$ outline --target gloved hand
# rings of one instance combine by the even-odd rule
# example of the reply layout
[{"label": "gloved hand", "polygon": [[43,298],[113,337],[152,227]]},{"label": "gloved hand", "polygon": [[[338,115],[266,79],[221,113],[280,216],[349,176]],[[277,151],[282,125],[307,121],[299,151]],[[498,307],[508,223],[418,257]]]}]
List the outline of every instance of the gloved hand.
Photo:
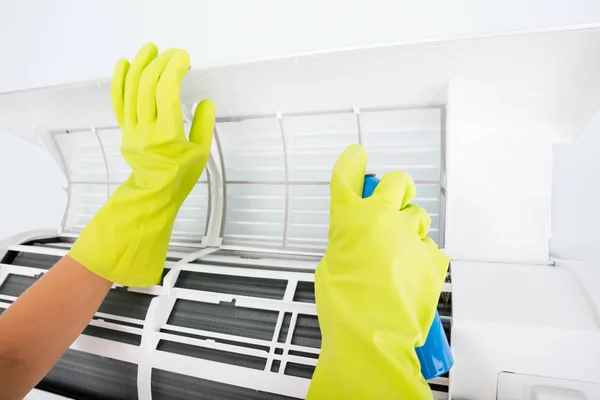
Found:
[{"label": "gloved hand", "polygon": [[416,191],[414,183],[408,174],[394,171],[384,176],[371,197],[365,199],[361,198],[367,157],[361,145],[351,145],[340,157],[334,167],[331,182],[331,200],[329,242],[326,252],[316,271],[316,304],[322,335],[322,349],[307,398],[312,400],[359,399],[425,399],[433,396],[421,373],[415,347],[423,345],[434,317],[436,307],[445,278],[449,260],[427,236],[431,220],[422,208],[409,204]]},{"label": "gloved hand", "polygon": [[188,141],[185,135],[180,100],[181,81],[189,68],[189,56],[185,50],[168,49],[159,56],[155,45],[149,42],[139,52],[131,66],[127,60],[121,59],[116,66],[111,88],[111,97],[116,118],[123,132],[121,152],[133,171],[127,181],[118,188],[86,227],[69,252],[70,256],[96,274],[108,280],[127,286],[149,286],[159,283],[175,218],[182,203],[198,180],[209,157],[216,109],[211,101],[204,101],[196,108]]}]

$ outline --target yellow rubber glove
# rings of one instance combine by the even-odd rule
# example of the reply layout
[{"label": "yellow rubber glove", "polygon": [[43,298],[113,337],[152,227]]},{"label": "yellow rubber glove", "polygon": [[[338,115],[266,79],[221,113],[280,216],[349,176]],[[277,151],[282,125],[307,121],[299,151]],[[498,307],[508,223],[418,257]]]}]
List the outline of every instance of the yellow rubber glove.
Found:
[{"label": "yellow rubber glove", "polygon": [[197,182],[209,157],[216,109],[211,101],[204,101],[196,107],[189,140],[185,137],[180,100],[181,82],[190,65],[188,53],[184,50],[168,49],[159,56],[155,44],[148,43],[139,52],[131,65],[124,58],[117,63],[111,87],[111,97],[116,118],[123,132],[121,151],[123,156],[132,169],[132,174],[112,195],[83,231],[69,253],[70,256],[96,274],[108,280],[127,286],[149,286],[159,283],[175,218],[182,203]]},{"label": "yellow rubber glove", "polygon": [[421,373],[415,347],[423,345],[432,322],[441,290],[444,282],[449,260],[427,236],[431,220],[422,208],[409,204],[416,192],[414,183],[408,174],[394,171],[384,176],[371,197],[361,199],[367,156],[361,145],[351,145],[340,157],[334,167],[331,182],[331,210],[328,247],[316,271],[316,304],[322,335],[322,349],[307,398],[312,400],[359,399],[421,399],[432,398],[431,392]]}]

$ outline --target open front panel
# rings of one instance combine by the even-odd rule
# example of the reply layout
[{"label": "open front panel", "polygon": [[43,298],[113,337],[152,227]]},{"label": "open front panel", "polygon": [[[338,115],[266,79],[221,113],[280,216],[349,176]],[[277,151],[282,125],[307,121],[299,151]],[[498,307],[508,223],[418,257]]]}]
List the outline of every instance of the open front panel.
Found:
[{"label": "open front panel", "polygon": [[[277,399],[304,398],[320,353],[321,335],[315,307],[314,272],[319,260],[316,256],[288,256],[281,258],[276,254],[209,249],[193,252],[183,249],[170,249],[163,278],[159,285],[149,288],[113,287],[88,326],[46,378],[40,383],[39,388],[73,398],[120,398],[137,397],[141,399],[195,398],[202,394],[211,398],[224,400],[236,397],[251,399]],[[51,238],[11,247],[0,265],[0,313],[6,308],[70,249],[72,238]],[[450,339],[451,301],[448,284],[440,299],[438,307],[447,335]],[[429,382],[437,399],[447,398],[448,378],[442,377]],[[104,386],[112,388],[110,392],[102,392]]]}]

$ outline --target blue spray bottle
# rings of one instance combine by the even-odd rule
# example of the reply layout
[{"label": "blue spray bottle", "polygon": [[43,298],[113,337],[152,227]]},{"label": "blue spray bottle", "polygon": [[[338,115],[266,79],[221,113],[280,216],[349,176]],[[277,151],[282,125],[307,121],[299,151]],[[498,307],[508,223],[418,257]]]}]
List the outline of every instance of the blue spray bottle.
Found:
[{"label": "blue spray bottle", "polygon": [[[439,314],[436,309],[434,318],[424,345],[415,349],[417,355],[421,366],[421,372],[426,381],[442,375],[449,371],[454,362],[448,341],[443,328]],[[362,197],[366,198],[372,195],[376,187],[380,180],[373,174],[367,174],[365,177]]]}]

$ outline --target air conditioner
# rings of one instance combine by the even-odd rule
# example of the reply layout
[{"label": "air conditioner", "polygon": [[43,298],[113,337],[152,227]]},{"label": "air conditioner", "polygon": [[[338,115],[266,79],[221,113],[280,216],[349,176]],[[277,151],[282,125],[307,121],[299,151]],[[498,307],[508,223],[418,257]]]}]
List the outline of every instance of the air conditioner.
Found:
[{"label": "air conditioner", "polygon": [[[327,244],[329,180],[334,160],[348,144],[362,143],[368,151],[368,170],[380,176],[389,170],[408,170],[417,184],[416,203],[427,209],[433,221],[430,235],[451,258],[451,269],[438,306],[456,361],[449,375],[429,382],[436,399],[600,399],[600,366],[599,267],[591,252],[600,213],[590,200],[598,198],[600,131],[600,94],[600,29],[560,29],[543,32],[336,51],[190,70],[183,83],[182,99],[186,121],[196,102],[209,97],[218,106],[211,160],[177,217],[161,285],[145,288],[114,286],[92,321],[50,373],[29,396],[33,399],[69,398],[210,399],[304,399],[319,353],[321,339],[314,301],[314,271]],[[64,176],[65,203],[63,221],[55,229],[26,231],[0,242],[0,313],[67,252],[83,227],[130,172],[119,151],[121,133],[112,115],[108,79],[0,95],[0,128],[46,150]]]}]

